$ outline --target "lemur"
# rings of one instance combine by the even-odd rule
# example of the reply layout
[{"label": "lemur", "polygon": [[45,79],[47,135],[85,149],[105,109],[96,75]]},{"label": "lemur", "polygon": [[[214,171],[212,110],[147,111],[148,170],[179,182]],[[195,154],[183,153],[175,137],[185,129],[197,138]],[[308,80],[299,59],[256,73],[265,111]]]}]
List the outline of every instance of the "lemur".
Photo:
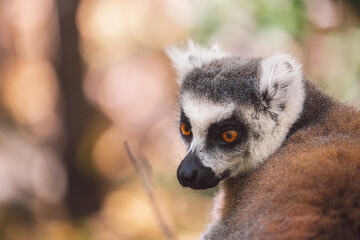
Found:
[{"label": "lemur", "polygon": [[250,58],[246,59],[224,52],[215,46],[208,49],[189,42],[186,47],[173,46],[167,49],[167,53],[178,74],[179,94],[179,131],[188,151],[177,170],[177,178],[182,186],[194,189],[205,189],[215,187],[220,183],[219,190],[214,200],[212,220],[200,239],[360,239],[360,114],[356,108],[339,102],[321,91],[304,76],[301,64],[290,55],[279,53],[266,58]]}]

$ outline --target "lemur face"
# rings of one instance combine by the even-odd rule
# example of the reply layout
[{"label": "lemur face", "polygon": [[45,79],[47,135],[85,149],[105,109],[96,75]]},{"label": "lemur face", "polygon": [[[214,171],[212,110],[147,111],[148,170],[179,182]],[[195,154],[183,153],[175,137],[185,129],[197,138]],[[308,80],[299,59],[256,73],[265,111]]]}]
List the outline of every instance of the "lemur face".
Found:
[{"label": "lemur face", "polygon": [[188,150],[187,154],[179,166],[177,176],[181,185],[195,189],[204,189],[214,187],[222,180],[254,169],[267,159],[282,144],[290,127],[296,120],[301,112],[304,96],[301,67],[290,55],[278,54],[266,59],[255,58],[245,59],[229,55],[214,49],[208,50],[197,46],[190,42],[186,51],[176,48],[169,49],[168,53],[178,71],[179,77],[180,93],[179,97],[180,111],[179,132]]},{"label": "lemur face", "polygon": [[249,127],[246,121],[236,107],[236,105],[231,103],[225,103],[221,104],[212,102],[207,99],[199,99],[189,94],[183,94],[181,101],[181,111],[179,128],[181,136],[188,149],[188,153],[180,165],[177,174],[179,182],[184,186],[188,186],[194,189],[204,189],[216,186],[220,180],[224,179],[230,176],[238,164],[234,159],[244,158],[244,160],[239,162],[246,168],[246,159],[249,143]]}]

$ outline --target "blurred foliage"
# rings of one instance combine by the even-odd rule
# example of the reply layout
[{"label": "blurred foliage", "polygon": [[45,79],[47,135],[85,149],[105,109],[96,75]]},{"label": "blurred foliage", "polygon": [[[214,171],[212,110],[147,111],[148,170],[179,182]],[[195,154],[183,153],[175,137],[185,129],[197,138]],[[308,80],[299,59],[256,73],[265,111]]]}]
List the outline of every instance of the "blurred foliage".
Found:
[{"label": "blurred foliage", "polygon": [[297,40],[301,40],[305,32],[307,32],[308,22],[306,14],[306,7],[304,1],[300,0],[283,1],[277,0],[279,1],[264,1],[259,4],[256,10],[256,16],[258,20],[258,24],[261,28],[274,27],[280,28],[284,30]]},{"label": "blurred foliage", "polygon": [[125,140],[143,151],[152,166],[155,182],[168,212],[174,223],[179,239],[196,239],[204,229],[209,217],[210,200],[217,190],[197,191],[181,188],[176,180],[176,168],[185,153],[176,128],[177,116],[175,98],[177,92],[176,77],[163,50],[165,45],[182,42],[187,38],[192,38],[203,44],[219,43],[225,50],[243,56],[266,56],[277,51],[291,52],[302,62],[307,76],[331,95],[357,105],[360,101],[360,48],[359,1],[321,0],[256,0],[252,1],[220,0],[173,1],[169,0],[83,0],[79,1],[65,0],[8,0],[0,2],[0,229],[0,239],[9,240],[38,239],[63,240],[164,239],[147,195],[122,145]]}]

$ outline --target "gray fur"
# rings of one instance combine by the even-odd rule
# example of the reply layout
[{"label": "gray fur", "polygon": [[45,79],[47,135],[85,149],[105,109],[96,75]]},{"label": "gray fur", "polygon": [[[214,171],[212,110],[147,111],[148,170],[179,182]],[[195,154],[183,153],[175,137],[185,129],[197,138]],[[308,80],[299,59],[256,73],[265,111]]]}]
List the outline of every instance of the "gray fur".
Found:
[{"label": "gray fur", "polygon": [[229,57],[219,60],[215,60],[210,63],[206,64],[199,68],[196,68],[186,75],[182,84],[181,93],[188,92],[192,93],[197,96],[206,98],[214,102],[221,102],[221,103],[229,101],[244,105],[245,104],[252,104],[258,107],[261,103],[261,97],[259,87],[259,73],[260,59],[258,58],[245,59],[245,60],[238,57]]}]

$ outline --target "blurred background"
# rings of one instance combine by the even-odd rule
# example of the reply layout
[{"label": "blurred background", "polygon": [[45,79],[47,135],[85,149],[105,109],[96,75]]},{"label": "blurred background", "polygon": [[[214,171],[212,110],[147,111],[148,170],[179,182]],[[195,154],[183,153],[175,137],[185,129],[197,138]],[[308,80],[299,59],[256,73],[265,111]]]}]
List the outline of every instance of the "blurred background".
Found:
[{"label": "blurred background", "polygon": [[185,153],[177,131],[176,77],[163,50],[164,46],[191,38],[204,45],[219,43],[224,50],[243,56],[266,56],[277,51],[290,52],[303,62],[307,75],[330,95],[356,105],[360,104],[360,1],[333,0],[265,0],[245,1],[223,0],[47,0],[0,0],[0,240],[82,240],[165,239],[141,182],[123,146],[125,140],[133,147],[142,151],[151,164],[155,183],[179,239],[196,239],[204,229],[209,218],[210,200],[215,191],[195,191],[182,188],[176,181],[176,168]]}]

